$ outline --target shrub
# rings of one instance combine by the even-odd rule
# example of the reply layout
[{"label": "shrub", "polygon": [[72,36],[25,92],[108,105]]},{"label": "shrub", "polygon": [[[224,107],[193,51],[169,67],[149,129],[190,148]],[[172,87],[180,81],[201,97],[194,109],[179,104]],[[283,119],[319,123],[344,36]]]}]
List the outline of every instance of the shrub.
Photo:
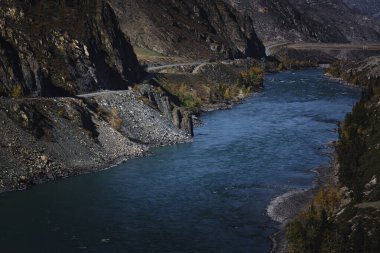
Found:
[{"label": "shrub", "polygon": [[23,95],[23,89],[21,85],[19,84],[18,84],[14,86],[12,90],[11,95],[14,98],[21,98]]},{"label": "shrub", "polygon": [[59,109],[57,113],[59,117],[64,118],[66,115],[66,113],[64,109]]},{"label": "shrub", "polygon": [[120,131],[122,126],[123,121],[119,116],[118,111],[116,107],[113,107],[111,113],[111,121],[110,123],[112,127],[113,128],[118,131]]},{"label": "shrub", "polygon": [[240,74],[239,82],[238,82],[240,86],[247,87],[252,87],[260,85],[260,87],[264,79],[264,69],[259,67],[251,67],[251,68],[245,71],[242,71]]}]

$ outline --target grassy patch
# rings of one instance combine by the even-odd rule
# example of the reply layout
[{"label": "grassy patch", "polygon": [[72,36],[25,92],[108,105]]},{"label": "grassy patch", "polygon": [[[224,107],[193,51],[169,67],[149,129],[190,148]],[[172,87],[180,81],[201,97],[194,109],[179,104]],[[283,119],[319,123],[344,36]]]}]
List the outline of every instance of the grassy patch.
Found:
[{"label": "grassy patch", "polygon": [[152,50],[143,48],[135,47],[134,46],[134,50],[137,56],[140,57],[164,57],[163,55],[159,53]]},{"label": "grassy patch", "polygon": [[11,94],[12,98],[19,98],[23,97],[23,92],[24,94],[22,86],[20,84],[16,84],[18,85],[13,86]]}]

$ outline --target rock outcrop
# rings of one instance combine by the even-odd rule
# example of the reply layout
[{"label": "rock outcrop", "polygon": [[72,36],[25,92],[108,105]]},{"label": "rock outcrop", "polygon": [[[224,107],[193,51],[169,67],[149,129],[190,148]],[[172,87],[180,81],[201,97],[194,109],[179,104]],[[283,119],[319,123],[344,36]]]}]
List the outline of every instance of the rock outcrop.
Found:
[{"label": "rock outcrop", "polygon": [[211,59],[249,57],[262,58],[265,54],[264,48],[261,42],[257,37],[252,24],[252,20],[247,16],[240,13],[227,4],[220,0],[203,1],[201,0],[177,1],[169,0],[111,0],[116,9],[121,25],[122,30],[130,37],[132,44],[138,47],[152,50],[163,55],[172,56],[183,56],[193,59]]},{"label": "rock outcrop", "polygon": [[139,90],[142,95],[147,99],[148,103],[162,113],[163,116],[168,119],[179,129],[193,136],[193,127],[192,116],[190,112],[181,107],[180,100],[169,92],[165,90],[157,83],[153,81],[152,84],[143,84],[139,86]]},{"label": "rock outcrop", "polygon": [[48,0],[26,1],[17,1],[5,0],[0,2],[0,95],[17,97],[28,96],[63,96],[84,93],[101,89],[124,89],[140,80],[143,72],[139,65],[132,47],[119,28],[118,21],[112,8],[107,2],[102,0],[90,1],[56,1]]}]

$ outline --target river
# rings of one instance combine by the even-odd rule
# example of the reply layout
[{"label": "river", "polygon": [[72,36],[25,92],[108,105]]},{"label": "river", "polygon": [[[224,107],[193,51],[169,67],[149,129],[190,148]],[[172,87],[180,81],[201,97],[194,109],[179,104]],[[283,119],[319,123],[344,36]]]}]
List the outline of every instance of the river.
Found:
[{"label": "river", "polygon": [[276,232],[278,224],[267,215],[267,208],[272,199],[289,191],[310,189],[316,174],[311,169],[328,164],[329,158],[326,154],[326,143],[337,139],[336,123],[344,118],[360,95],[360,91],[324,76],[321,69],[267,74],[263,91],[230,110],[207,113],[202,118],[204,125],[195,129],[195,142],[154,149],[152,156],[132,160],[108,170],[36,186],[26,191],[0,194],[0,252],[9,253],[74,253],[78,252],[125,253],[202,253],[212,253],[269,252],[272,246],[269,236]]}]

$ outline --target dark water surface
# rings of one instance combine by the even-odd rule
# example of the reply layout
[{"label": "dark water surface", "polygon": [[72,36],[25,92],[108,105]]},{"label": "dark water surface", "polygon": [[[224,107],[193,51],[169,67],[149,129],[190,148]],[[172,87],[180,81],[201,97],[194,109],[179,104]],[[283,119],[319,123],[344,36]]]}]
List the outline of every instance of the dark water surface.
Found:
[{"label": "dark water surface", "polygon": [[268,236],[275,232],[276,224],[267,216],[266,209],[272,199],[288,191],[310,188],[315,174],[310,170],[330,161],[324,153],[324,145],[338,136],[333,130],[358,98],[360,91],[324,77],[320,69],[267,75],[264,91],[231,110],[209,113],[203,117],[204,125],[196,129],[194,143],[155,149],[153,156],[129,161],[124,164],[106,171],[37,186],[25,192],[16,192],[0,195],[0,252],[9,253],[103,252],[110,253],[151,253],[198,252],[211,253],[268,252],[272,246]]}]

